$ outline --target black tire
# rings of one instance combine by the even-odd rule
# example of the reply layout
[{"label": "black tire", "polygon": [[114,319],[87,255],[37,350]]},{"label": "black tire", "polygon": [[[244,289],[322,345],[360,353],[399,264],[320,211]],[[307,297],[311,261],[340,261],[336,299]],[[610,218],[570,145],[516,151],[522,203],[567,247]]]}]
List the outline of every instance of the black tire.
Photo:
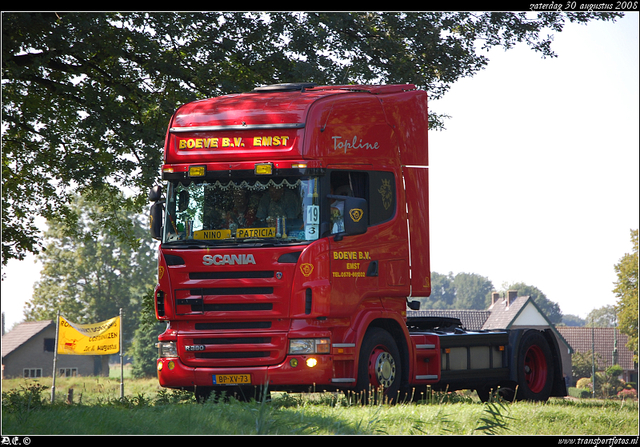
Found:
[{"label": "black tire", "polygon": [[516,400],[546,401],[550,396],[552,389],[554,377],[554,370],[553,357],[549,346],[544,336],[539,331],[529,330],[523,334],[518,351],[517,366],[517,374],[518,388],[516,394]]},{"label": "black tire", "polygon": [[401,383],[402,371],[401,358],[396,343],[391,335],[383,329],[374,327],[367,330],[360,350],[357,383],[356,388],[357,396],[365,403],[372,399],[376,404],[381,398],[386,402],[397,403]]}]

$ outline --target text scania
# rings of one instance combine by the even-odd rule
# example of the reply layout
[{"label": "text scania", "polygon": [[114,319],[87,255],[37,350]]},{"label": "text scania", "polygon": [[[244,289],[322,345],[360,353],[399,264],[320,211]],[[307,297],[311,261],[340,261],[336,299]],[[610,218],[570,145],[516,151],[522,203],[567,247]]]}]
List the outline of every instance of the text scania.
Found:
[{"label": "text scania", "polygon": [[241,265],[256,264],[253,254],[225,255],[215,254],[217,255],[203,255],[203,265]]}]

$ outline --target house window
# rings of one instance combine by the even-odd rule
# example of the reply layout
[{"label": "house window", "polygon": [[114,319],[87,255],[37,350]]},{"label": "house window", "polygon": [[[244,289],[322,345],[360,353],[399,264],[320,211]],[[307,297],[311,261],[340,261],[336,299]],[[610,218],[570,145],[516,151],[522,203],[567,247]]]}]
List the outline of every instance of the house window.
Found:
[{"label": "house window", "polygon": [[23,377],[26,378],[38,378],[42,377],[42,368],[24,368],[23,371]]},{"label": "house window", "polygon": [[54,352],[55,346],[55,339],[53,338],[45,338],[44,341],[44,352]]},{"label": "house window", "polygon": [[75,377],[79,374],[77,368],[59,368],[58,375],[60,377]]}]

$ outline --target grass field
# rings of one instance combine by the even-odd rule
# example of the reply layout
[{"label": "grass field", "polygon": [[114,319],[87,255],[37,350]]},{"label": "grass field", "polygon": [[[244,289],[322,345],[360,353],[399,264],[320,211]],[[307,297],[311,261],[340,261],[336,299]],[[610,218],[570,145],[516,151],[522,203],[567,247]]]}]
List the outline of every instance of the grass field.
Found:
[{"label": "grass field", "polygon": [[[212,399],[203,404],[194,403],[191,393],[160,389],[156,379],[133,380],[125,378],[125,398],[120,400],[120,381],[119,377],[61,378],[56,379],[56,401],[51,405],[51,378],[35,380],[14,379],[2,381],[3,399],[2,435],[17,435],[55,434],[63,435],[141,435],[145,434],[252,435],[315,435],[373,435],[377,434],[400,435],[543,435],[564,436],[594,435],[638,436],[638,401],[553,399],[546,403],[510,403],[498,402],[482,404],[473,393],[449,394],[435,392],[427,402],[393,405],[356,405],[343,394],[332,393],[300,394],[273,393],[270,400],[245,402]],[[69,388],[73,390],[73,403],[66,403]]]}]

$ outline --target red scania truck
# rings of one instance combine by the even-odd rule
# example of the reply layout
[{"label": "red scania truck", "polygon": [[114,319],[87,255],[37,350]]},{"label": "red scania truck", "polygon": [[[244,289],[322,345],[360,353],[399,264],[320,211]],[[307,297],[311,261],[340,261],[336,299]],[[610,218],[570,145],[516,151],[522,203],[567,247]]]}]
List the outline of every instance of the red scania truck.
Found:
[{"label": "red scania truck", "polygon": [[166,136],[162,178],[168,186],[151,188],[151,233],[160,240],[155,305],[157,319],[167,322],[166,332],[159,335],[157,369],[161,386],[194,390],[199,398],[213,391],[245,392],[252,387],[267,386],[270,391],[346,390],[361,391],[380,388],[391,401],[429,386],[435,389],[475,389],[485,399],[491,389],[511,390],[522,399],[542,400],[566,394],[557,342],[551,332],[528,329],[469,332],[455,319],[411,316],[418,303],[411,298],[430,296],[427,94],[411,85],[366,85],[320,86],[310,83],[268,85],[248,92],[192,102],[179,108],[171,119]]}]

